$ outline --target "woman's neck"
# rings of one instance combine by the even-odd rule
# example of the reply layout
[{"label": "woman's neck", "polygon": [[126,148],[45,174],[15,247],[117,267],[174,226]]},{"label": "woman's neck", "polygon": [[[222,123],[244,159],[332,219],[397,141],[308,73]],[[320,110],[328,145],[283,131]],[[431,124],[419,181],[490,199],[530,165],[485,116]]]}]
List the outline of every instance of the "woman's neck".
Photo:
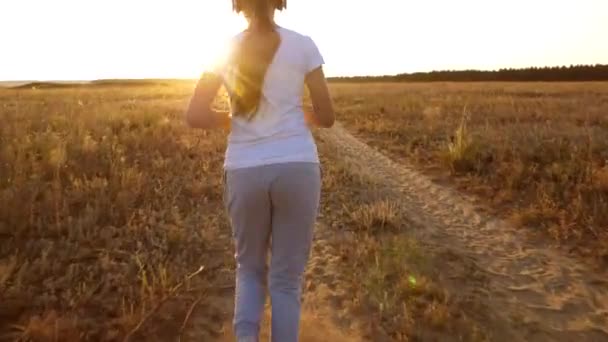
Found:
[{"label": "woman's neck", "polygon": [[265,15],[253,16],[250,17],[248,29],[250,31],[265,31],[269,29],[273,29],[277,27],[275,20],[275,14],[274,10],[269,12]]},{"label": "woman's neck", "polygon": [[[249,24],[248,27],[248,31],[257,31],[261,28],[264,28],[265,24],[261,22],[256,20],[252,20]],[[278,26],[274,20],[272,18],[271,23],[272,27],[276,28]]]}]

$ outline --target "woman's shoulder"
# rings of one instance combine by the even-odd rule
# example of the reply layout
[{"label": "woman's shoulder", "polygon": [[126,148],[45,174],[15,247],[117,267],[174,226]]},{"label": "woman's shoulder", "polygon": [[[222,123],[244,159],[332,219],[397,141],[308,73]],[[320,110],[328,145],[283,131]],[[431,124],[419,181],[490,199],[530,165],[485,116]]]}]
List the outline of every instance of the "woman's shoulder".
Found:
[{"label": "woman's shoulder", "polygon": [[[312,41],[312,39],[309,35],[293,30],[280,26],[279,25],[277,30],[283,39],[296,42],[303,42],[307,43]],[[230,37],[228,44],[233,46],[238,43],[247,35],[247,31],[242,31]]]},{"label": "woman's shoulder", "polygon": [[308,49],[315,46],[315,43],[311,36],[294,30],[292,30],[279,26],[279,33],[281,34],[281,38],[284,40],[303,47]]},{"label": "woman's shoulder", "polygon": [[283,38],[286,38],[290,40],[303,42],[301,41],[307,42],[312,40],[313,39],[309,36],[305,34],[289,29],[279,26],[278,30]]},{"label": "woman's shoulder", "polygon": [[278,30],[281,34],[293,37],[305,37],[305,35],[301,33],[291,29],[286,28],[281,26],[277,26],[278,28]]}]

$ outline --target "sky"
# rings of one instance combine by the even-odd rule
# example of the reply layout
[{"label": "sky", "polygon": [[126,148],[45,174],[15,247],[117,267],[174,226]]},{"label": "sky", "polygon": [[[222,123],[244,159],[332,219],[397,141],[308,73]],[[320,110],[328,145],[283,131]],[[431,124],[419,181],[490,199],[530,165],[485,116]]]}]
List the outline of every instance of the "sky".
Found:
[{"label": "sky", "polygon": [[[277,22],[282,26],[312,37],[319,47],[326,61],[325,71],[330,76],[375,75],[450,69],[491,69],[515,67],[608,63],[608,0],[288,0],[288,10],[277,15]],[[246,26],[245,20],[231,12],[231,0],[0,0],[0,80],[84,80],[106,78],[195,78],[219,56],[228,39]]]}]

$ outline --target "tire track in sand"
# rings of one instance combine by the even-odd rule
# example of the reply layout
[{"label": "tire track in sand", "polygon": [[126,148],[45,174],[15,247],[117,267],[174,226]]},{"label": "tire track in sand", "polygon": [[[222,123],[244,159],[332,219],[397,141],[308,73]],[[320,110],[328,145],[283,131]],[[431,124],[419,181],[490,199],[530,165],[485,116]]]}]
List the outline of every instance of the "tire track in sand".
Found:
[{"label": "tire track in sand", "polygon": [[321,138],[337,149],[340,157],[351,166],[368,176],[390,196],[419,228],[412,232],[424,244],[429,246],[444,262],[440,267],[441,281],[452,293],[471,305],[469,314],[487,328],[493,341],[608,341],[608,272],[592,270],[583,263],[564,255],[548,246],[536,246],[526,239],[524,231],[515,229],[502,220],[480,213],[464,197],[449,189],[433,183],[426,177],[407,166],[395,162],[348,133],[343,127],[337,125],[333,129],[321,132]]}]

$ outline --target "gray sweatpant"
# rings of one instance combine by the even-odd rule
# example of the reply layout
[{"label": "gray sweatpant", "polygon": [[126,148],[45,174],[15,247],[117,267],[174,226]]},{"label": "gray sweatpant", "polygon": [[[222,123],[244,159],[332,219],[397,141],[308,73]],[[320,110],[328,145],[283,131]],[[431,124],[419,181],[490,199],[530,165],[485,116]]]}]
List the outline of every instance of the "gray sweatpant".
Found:
[{"label": "gray sweatpant", "polygon": [[[225,200],[233,231],[236,248],[236,289],[234,327],[236,335],[239,340],[253,337],[257,342],[266,296],[266,286],[268,277],[272,311],[271,341],[287,342],[298,341],[301,303],[302,278],[309,257],[312,241],[314,224],[318,213],[321,187],[320,165],[313,163],[285,163],[226,171]],[[267,265],[267,257],[269,250],[271,255],[269,272]]]}]

